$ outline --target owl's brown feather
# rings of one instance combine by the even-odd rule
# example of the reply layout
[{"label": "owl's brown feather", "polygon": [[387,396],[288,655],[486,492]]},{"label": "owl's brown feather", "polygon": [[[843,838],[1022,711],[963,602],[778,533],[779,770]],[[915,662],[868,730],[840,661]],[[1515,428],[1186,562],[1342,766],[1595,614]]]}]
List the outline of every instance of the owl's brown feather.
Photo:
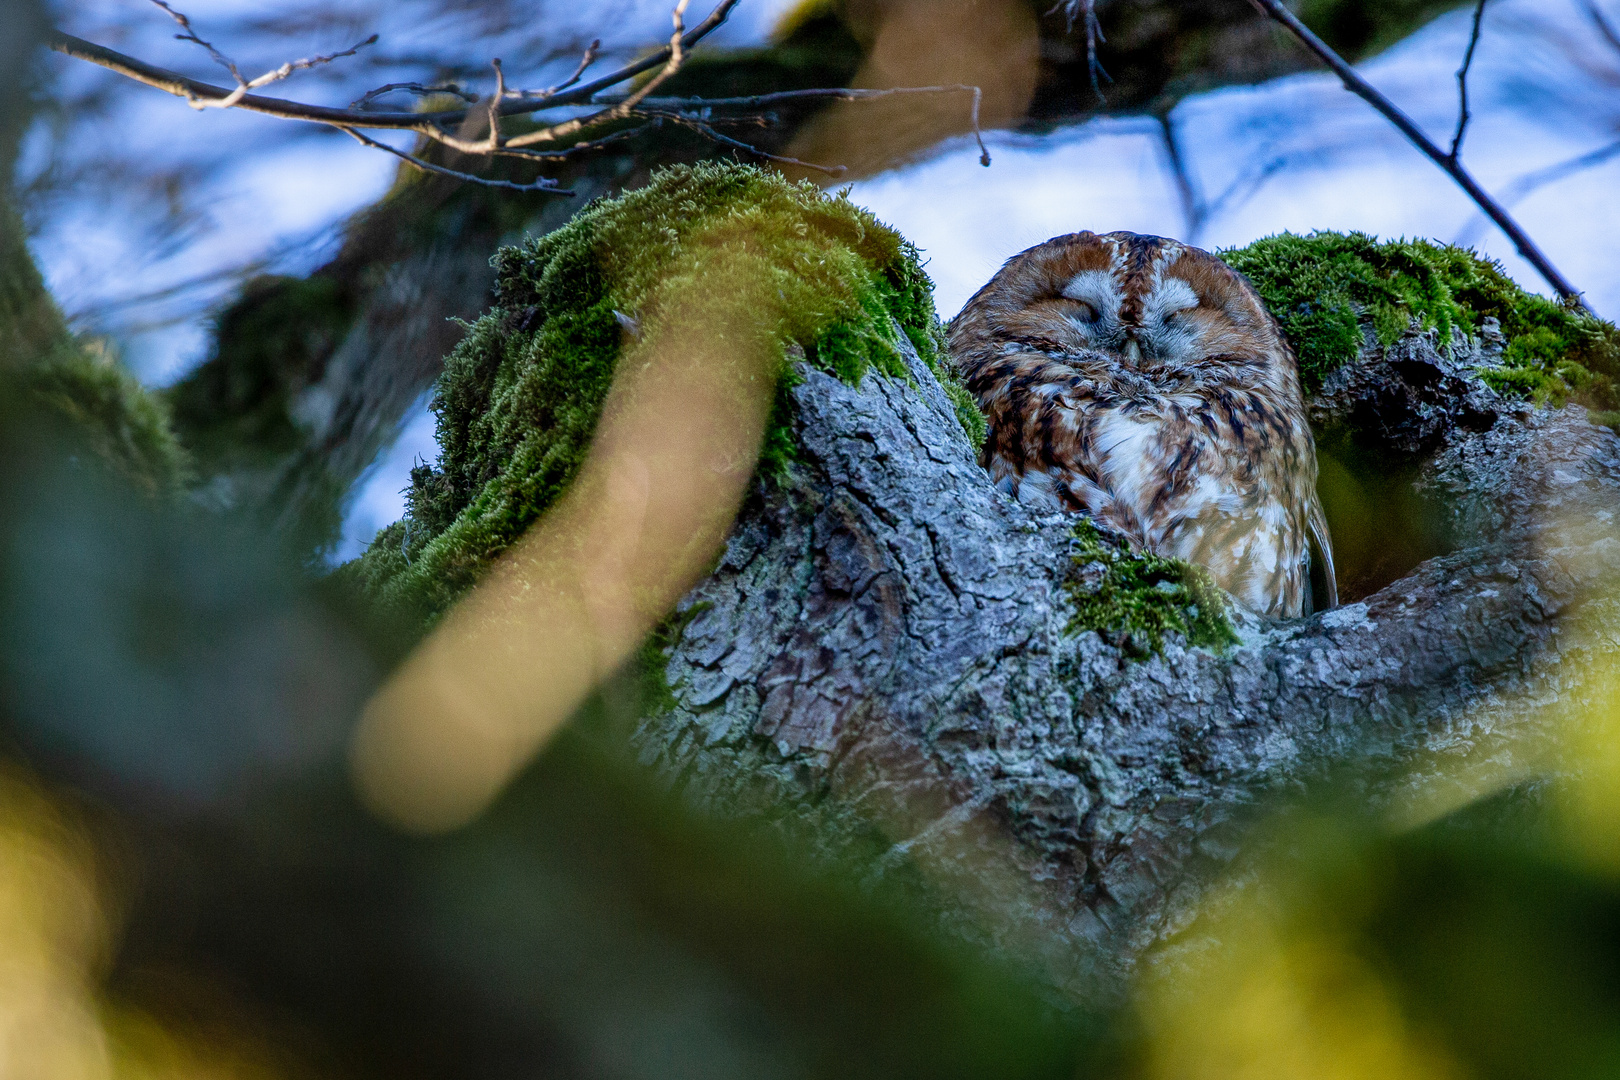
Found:
[{"label": "owl's brown feather", "polygon": [[1314,548],[1328,586],[1325,602],[1335,603],[1330,540],[1315,490],[1317,466],[1292,352],[1249,283],[1212,254],[1159,237],[1083,232],[1051,240],[1012,258],[951,324],[951,356],[990,421],[983,461],[998,484],[1027,503],[1088,513],[1123,533],[1144,550],[1204,564],[1224,588],[1259,614],[1289,618],[1310,609],[1310,560]]}]

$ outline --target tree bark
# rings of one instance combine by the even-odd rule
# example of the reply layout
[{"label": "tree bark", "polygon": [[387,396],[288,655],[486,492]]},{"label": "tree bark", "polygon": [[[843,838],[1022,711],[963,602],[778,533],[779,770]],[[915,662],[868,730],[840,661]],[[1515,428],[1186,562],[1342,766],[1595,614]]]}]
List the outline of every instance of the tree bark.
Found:
[{"label": "tree bark", "polygon": [[1311,406],[1320,427],[1423,462],[1417,485],[1446,517],[1455,547],[1375,594],[1302,620],[1241,623],[1242,644],[1223,656],[1171,640],[1160,655],[1137,661],[1095,632],[1068,634],[1071,517],[1038,517],[992,488],[927,367],[911,357],[912,385],[870,373],[858,388],[806,367],[795,393],[802,457],[790,483],[759,491],[743,511],[715,574],[681,603],[684,629],[667,656],[675,707],[643,721],[636,736],[640,755],[705,806],[813,817],[834,847],[876,829],[887,845],[866,869],[876,876],[917,868],[963,902],[945,920],[1045,961],[1055,979],[1086,997],[1128,975],[1136,957],[1188,917],[1204,883],[1243,850],[1243,826],[1272,796],[1303,791],[1331,775],[1354,778],[1372,799],[1442,793],[1460,765],[1494,758],[1503,776],[1528,767],[1563,698],[1581,693],[1582,660],[1613,654],[1615,602],[1599,590],[1620,568],[1612,509],[1620,489],[1620,439],[1575,408],[1537,409],[1496,396],[1472,372],[1492,351],[1460,337],[1445,346],[1416,330],[1387,350],[1373,346],[1329,380]]}]

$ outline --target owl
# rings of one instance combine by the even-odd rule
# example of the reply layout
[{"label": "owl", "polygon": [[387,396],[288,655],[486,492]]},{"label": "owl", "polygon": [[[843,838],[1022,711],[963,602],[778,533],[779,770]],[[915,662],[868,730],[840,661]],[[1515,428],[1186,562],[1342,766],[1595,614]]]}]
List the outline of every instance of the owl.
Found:
[{"label": "owl", "polygon": [[1051,239],[1014,257],[969,302],[950,327],[950,355],[990,422],[982,461],[999,487],[1032,507],[1083,512],[1123,534],[1140,550],[1204,565],[1222,587],[1257,615],[1286,619],[1338,602],[1329,534],[1316,490],[1317,465],[1292,352],[1249,281],[1207,251],[1155,236],[1083,232]]}]

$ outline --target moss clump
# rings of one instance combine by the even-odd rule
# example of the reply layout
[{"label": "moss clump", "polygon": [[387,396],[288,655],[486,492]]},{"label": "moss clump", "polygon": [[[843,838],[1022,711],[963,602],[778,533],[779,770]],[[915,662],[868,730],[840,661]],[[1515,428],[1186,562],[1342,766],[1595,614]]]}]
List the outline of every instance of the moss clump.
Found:
[{"label": "moss clump", "polygon": [[1238,639],[1228,616],[1228,599],[1203,567],[1151,554],[1136,554],[1123,544],[1106,540],[1091,521],[1082,519],[1072,530],[1072,571],[1063,584],[1075,608],[1065,630],[1072,635],[1094,630],[1121,642],[1128,652],[1139,657],[1162,651],[1166,633],[1181,634],[1189,644],[1219,650],[1236,644]]},{"label": "moss clump", "polygon": [[897,326],[952,393],[965,427],[982,439],[983,421],[966,392],[947,372],[943,334],[932,304],[931,288],[912,245],[847,200],[751,167],[716,163],[660,171],[645,188],[588,206],[562,229],[497,254],[495,302],[449,357],[433,398],[440,458],[413,471],[406,519],[380,534],[357,568],[368,592],[428,614],[440,611],[562,494],[583,462],[617,364],[649,341],[710,339],[748,313],[734,351],[768,355],[781,376],[759,466],[766,475],[779,475],[794,455],[787,393],[789,345],[801,347],[808,362],[853,384],[870,368],[908,379],[895,330]]},{"label": "moss clump", "polygon": [[1306,236],[1284,233],[1220,254],[1253,282],[1295,348],[1307,393],[1317,390],[1326,376],[1355,356],[1362,341],[1362,324],[1370,324],[1382,344],[1392,344],[1414,320],[1448,340],[1454,327],[1477,335],[1486,316],[1498,319],[1507,344],[1500,364],[1481,373],[1497,391],[1559,403],[1570,397],[1595,410],[1620,410],[1620,330],[1584,311],[1527,292],[1506,276],[1500,265],[1465,249],[1413,239],[1382,243],[1363,233],[1317,232]]},{"label": "moss clump", "polygon": [[175,437],[166,404],[146,388],[99,341],[74,342],[15,376],[19,383],[37,399],[68,420],[77,436],[86,441],[91,450],[129,480],[153,495],[178,490],[189,476],[189,457]]},{"label": "moss clump", "polygon": [[44,284],[25,243],[21,222],[8,202],[0,198],[0,411],[15,419],[11,408],[43,405],[49,414],[66,420],[71,441],[77,441],[137,486],[154,494],[178,489],[188,476],[188,458],[173,434],[166,406],[135,379],[100,340],[75,338]]}]

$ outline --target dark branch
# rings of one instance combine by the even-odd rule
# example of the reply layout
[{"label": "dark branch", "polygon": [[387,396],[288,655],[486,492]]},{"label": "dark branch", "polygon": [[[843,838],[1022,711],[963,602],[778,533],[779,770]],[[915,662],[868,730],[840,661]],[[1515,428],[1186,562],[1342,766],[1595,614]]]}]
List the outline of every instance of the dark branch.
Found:
[{"label": "dark branch", "polygon": [[1461,164],[1447,155],[1398,107],[1364,79],[1341,57],[1306,26],[1278,0],[1249,0],[1261,13],[1281,24],[1338,75],[1345,87],[1370,104],[1393,124],[1421,151],[1445,171],[1514,243],[1520,254],[1529,261],[1565,302],[1585,307],[1581,292],[1558,270],[1517,222],[1472,176]]},{"label": "dark branch", "polygon": [[773,153],[721,133],[702,120],[683,113],[645,113],[652,116],[668,119],[692,130],[716,144],[727,146],[770,161],[797,166],[823,173],[830,176],[840,176],[849,170],[847,166],[827,166]]},{"label": "dark branch", "polygon": [[[1521,176],[1503,188],[1500,199],[1503,204],[1511,207],[1535,191],[1549,184],[1594,167],[1620,156],[1620,140]],[[1475,224],[1482,220],[1477,216],[1457,235],[1456,244],[1471,243]]]},{"label": "dark branch", "polygon": [[371,138],[352,128],[340,128],[362,144],[372,148],[382,150],[399,158],[418,170],[488,187],[521,193],[532,193],[574,197],[575,191],[558,187],[555,180],[545,178],[526,184],[504,180],[492,179],[454,170],[435,164]]},{"label": "dark branch", "polygon": [[470,104],[477,102],[478,96],[463,90],[459,85],[427,86],[414,82],[407,83],[391,83],[369,91],[359,99],[349,105],[350,110],[358,109],[382,96],[395,91],[405,91],[424,97],[446,94],[458,97]]},{"label": "dark branch", "polygon": [[1467,78],[1480,40],[1483,17],[1487,0],[1477,0],[1473,16],[1470,37],[1462,64],[1456,74],[1459,93],[1459,109],[1456,129],[1448,157],[1454,162],[1458,161],[1461,147],[1470,118]]},{"label": "dark branch", "polygon": [[1162,113],[1156,116],[1159,125],[1160,135],[1172,176],[1176,182],[1177,190],[1187,225],[1186,241],[1194,243],[1207,217],[1207,208],[1196,192],[1172,122],[1168,114]]},{"label": "dark branch", "polygon": [[670,109],[719,108],[760,109],[797,100],[822,99],[852,101],[872,100],[897,95],[954,93],[968,93],[972,95],[970,115],[972,130],[981,151],[980,164],[987,167],[991,164],[991,156],[983,139],[980,118],[982,91],[980,87],[962,84],[924,87],[904,87],[881,89],[820,88],[726,98],[664,98],[648,97],[640,101],[643,107]]}]

